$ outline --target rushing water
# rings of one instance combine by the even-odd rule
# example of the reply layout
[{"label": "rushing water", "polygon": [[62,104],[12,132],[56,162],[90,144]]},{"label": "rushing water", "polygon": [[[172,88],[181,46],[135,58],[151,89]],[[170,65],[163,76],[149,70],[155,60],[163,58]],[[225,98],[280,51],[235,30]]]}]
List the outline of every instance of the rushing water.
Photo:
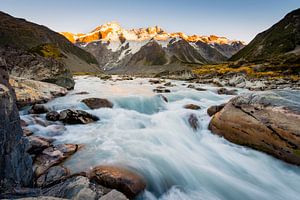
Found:
[{"label": "rushing water", "polygon": [[[158,95],[151,91],[158,85],[151,85],[147,79],[135,79],[131,81],[103,81],[97,78],[87,77],[77,77],[75,89],[66,96],[55,99],[46,105],[57,111],[68,108],[84,109],[102,119],[95,123],[84,125],[67,125],[63,135],[55,137],[57,143],[76,143],[85,144],[85,147],[74,155],[64,164],[74,172],[85,170],[100,164],[111,164],[123,166],[134,170],[143,175],[147,181],[147,190],[137,198],[139,199],[156,200],[190,200],[260,200],[264,199],[277,200],[293,200],[300,199],[300,169],[282,162],[262,153],[230,143],[224,139],[213,134],[207,129],[210,118],[206,113],[206,109],[212,105],[217,105],[229,100],[232,96],[216,95],[216,88],[206,85],[198,85],[198,87],[206,88],[208,91],[199,91],[187,88],[187,83],[179,81],[171,81],[177,85],[171,88],[171,93],[163,95],[169,99],[168,104]],[[79,101],[88,97],[94,97],[107,98],[115,104],[113,109],[106,108],[94,110],[89,109]],[[188,123],[188,117],[193,112],[198,118],[202,128],[195,132]],[[184,109],[183,106],[191,103],[200,105],[202,109],[197,111]],[[31,128],[35,130],[37,134],[47,135],[47,129],[37,125]],[[83,91],[90,92],[86,95],[75,94]],[[25,120],[27,116],[22,116]]]}]

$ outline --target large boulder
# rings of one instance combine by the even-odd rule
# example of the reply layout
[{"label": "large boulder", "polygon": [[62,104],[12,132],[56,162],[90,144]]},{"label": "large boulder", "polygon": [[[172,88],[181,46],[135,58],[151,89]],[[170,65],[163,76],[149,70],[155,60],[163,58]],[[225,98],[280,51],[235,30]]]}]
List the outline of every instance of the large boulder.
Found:
[{"label": "large boulder", "polygon": [[5,60],[0,57],[0,192],[7,191],[14,187],[23,186],[30,186],[32,183],[32,178],[33,174],[32,169],[32,161],[30,156],[26,152],[28,145],[28,141],[23,135],[22,129],[20,123],[19,113],[15,102],[16,98],[15,94],[13,90],[8,81],[8,77]]},{"label": "large boulder", "polygon": [[10,77],[9,81],[16,93],[18,107],[22,107],[24,106],[42,103],[44,103],[56,97],[66,95],[67,91],[68,90],[64,88],[54,84],[37,81],[16,77]]},{"label": "large boulder", "polygon": [[212,132],[225,137],[225,138],[234,143],[247,146],[264,152],[274,156],[280,159],[293,164],[300,165],[300,102],[299,104],[300,95],[299,91],[279,90],[265,92],[247,93],[234,98],[228,102],[224,108],[219,112],[215,114],[210,123],[209,127]]},{"label": "large boulder", "polygon": [[124,194],[129,198],[133,198],[136,196],[145,189],[146,185],[145,180],[138,174],[123,168],[118,167],[114,166],[98,166],[91,170],[89,174],[89,178],[94,181],[95,181],[99,184],[109,188],[115,189],[123,193]]},{"label": "large boulder", "polygon": [[112,108],[113,106],[113,102],[112,104],[109,100],[100,98],[88,98],[81,101],[84,103],[91,109],[108,108]]}]

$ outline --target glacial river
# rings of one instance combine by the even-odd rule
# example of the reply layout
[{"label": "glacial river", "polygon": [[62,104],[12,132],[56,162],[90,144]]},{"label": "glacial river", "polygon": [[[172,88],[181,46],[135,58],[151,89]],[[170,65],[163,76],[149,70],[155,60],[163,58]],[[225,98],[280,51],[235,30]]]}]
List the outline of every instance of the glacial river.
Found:
[{"label": "glacial river", "polygon": [[[99,117],[100,121],[85,125],[68,125],[62,135],[56,136],[56,143],[75,143],[86,145],[64,164],[74,172],[79,172],[101,164],[109,164],[122,166],[133,170],[141,174],[147,180],[147,190],[137,198],[143,200],[278,200],[293,200],[300,199],[300,168],[285,163],[263,153],[233,144],[220,137],[213,134],[207,129],[210,119],[206,112],[207,108],[212,105],[217,105],[227,101],[234,96],[220,95],[216,93],[217,88],[207,85],[196,85],[208,90],[203,91],[187,88],[188,83],[181,81],[172,81],[173,87],[169,87],[171,93],[163,94],[170,102],[166,102],[152,90],[159,85],[151,85],[148,79],[137,78],[133,80],[115,81],[104,81],[94,77],[76,77],[76,88],[66,96],[56,99],[46,104],[54,110],[60,110],[68,108],[82,109]],[[115,104],[113,109],[106,108],[91,110],[79,101],[89,97],[106,98]],[[195,132],[188,123],[189,114],[197,115],[201,127]],[[36,134],[47,136],[47,129],[37,125],[33,127]],[[201,106],[200,110],[190,110],[182,108],[187,104],[195,104]],[[88,92],[89,94],[83,95],[75,94],[79,92]]]}]

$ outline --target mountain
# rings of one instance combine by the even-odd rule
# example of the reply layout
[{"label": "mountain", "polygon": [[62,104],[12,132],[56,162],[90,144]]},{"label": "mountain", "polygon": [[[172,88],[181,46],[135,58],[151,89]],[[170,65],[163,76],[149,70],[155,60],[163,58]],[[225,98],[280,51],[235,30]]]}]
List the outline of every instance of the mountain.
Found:
[{"label": "mountain", "polygon": [[77,47],[60,34],[53,31],[44,26],[43,26],[29,22],[23,19],[15,18],[5,13],[0,12],[0,56],[4,58],[9,66],[11,75],[37,80],[52,82],[65,87],[70,88],[74,87],[74,82],[72,78],[72,72],[96,72],[100,71],[96,59],[89,53]]},{"label": "mountain", "polygon": [[97,27],[89,33],[85,34],[75,34],[68,32],[62,32],[61,34],[78,46],[94,55],[102,69],[113,72],[132,69],[139,69],[144,67],[155,66],[176,66],[188,64],[201,64],[216,63],[225,61],[234,54],[244,47],[244,43],[240,41],[232,41],[224,37],[212,36],[199,36],[195,35],[189,36],[181,32],[173,33],[166,32],[158,26],[146,28],[133,29],[127,30],[123,28],[116,22],[110,22]]},{"label": "mountain", "polygon": [[[269,29],[259,34],[244,48],[232,57],[230,60],[237,61],[235,60],[258,61],[264,62],[267,60],[280,59],[284,60],[289,59],[297,60],[299,64],[300,46],[300,9],[298,9],[293,11],[288,14],[280,21],[274,25]],[[298,57],[298,59],[295,58]]]}]

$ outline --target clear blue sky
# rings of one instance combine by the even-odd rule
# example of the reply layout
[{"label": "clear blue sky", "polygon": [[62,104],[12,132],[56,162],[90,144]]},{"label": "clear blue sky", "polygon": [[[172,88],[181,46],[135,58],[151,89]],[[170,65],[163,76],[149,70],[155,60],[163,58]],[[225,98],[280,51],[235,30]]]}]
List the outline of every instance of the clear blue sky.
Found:
[{"label": "clear blue sky", "polygon": [[41,0],[0,0],[0,10],[8,13],[14,16],[23,18],[36,23],[45,25],[56,31],[83,32],[89,32],[97,26],[109,21],[118,21],[125,28],[132,28],[145,27],[157,25],[170,32],[181,31],[190,34],[208,35],[213,34],[229,37],[231,39],[239,39],[248,42],[258,33],[268,28],[281,19],[284,15],[293,10],[300,7],[300,0],[104,0],[51,0],[47,1]]}]

